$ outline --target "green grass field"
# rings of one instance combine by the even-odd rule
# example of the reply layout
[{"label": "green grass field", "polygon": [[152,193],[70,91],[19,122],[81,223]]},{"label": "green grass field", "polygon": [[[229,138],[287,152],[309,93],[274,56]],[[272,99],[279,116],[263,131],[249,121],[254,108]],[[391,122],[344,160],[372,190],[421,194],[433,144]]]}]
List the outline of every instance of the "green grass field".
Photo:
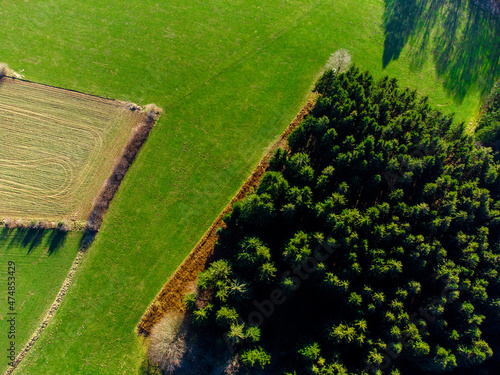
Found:
[{"label": "green grass field", "polygon": [[76,275],[73,286],[52,322],[16,374],[138,374],[144,351],[140,339],[135,336],[134,329],[146,307],[258,162],[267,147],[282,131],[300,108],[330,54],[341,48],[348,48],[357,64],[379,77],[386,74],[398,77],[402,85],[408,85],[429,96],[432,104],[439,105],[448,113],[456,113],[457,120],[469,122],[477,113],[484,88],[478,83],[487,76],[482,75],[471,81],[464,95],[448,87],[449,77],[437,68],[431,51],[422,51],[429,56],[416,67],[409,36],[397,45],[400,54],[384,61],[386,47],[384,2],[371,0],[353,2],[304,0],[300,1],[215,0],[211,2],[174,0],[161,4],[151,1],[127,2],[120,0],[110,3],[94,0],[78,3],[55,0],[37,3],[8,0],[0,17],[2,22],[0,52],[1,59],[31,80],[139,103],[156,102],[165,111],[125,179],[110,208],[100,232]]},{"label": "green grass field", "polygon": [[[66,234],[62,232],[19,229],[13,230],[0,229],[0,262],[1,272],[0,281],[5,289],[1,297],[2,304],[0,310],[0,344],[6,354],[10,341],[7,334],[10,328],[9,318],[13,317],[7,313],[15,313],[15,340],[17,353],[21,349],[41,322],[53,302],[58,290],[66,277],[69,269],[78,251],[81,234],[76,232]],[[7,283],[9,262],[14,262],[16,290],[14,295],[15,301],[13,305],[8,304]],[[7,357],[3,356],[0,369],[5,370],[7,366]]]}]

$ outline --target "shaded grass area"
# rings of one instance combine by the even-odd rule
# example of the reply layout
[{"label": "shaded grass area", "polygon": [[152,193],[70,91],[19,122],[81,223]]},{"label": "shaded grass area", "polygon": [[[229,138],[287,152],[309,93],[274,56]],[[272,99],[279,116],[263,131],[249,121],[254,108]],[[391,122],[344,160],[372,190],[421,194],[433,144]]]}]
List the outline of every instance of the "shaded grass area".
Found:
[{"label": "shaded grass area", "polygon": [[438,76],[442,78],[445,90],[458,101],[462,101],[473,88],[479,91],[483,98],[489,93],[500,75],[499,63],[500,55],[500,7],[495,1],[487,0],[430,0],[386,0],[385,23],[386,38],[384,43],[383,66],[387,66],[392,61],[398,59],[405,48],[410,57],[411,67],[416,70],[420,70],[430,56]]},{"label": "shaded grass area", "polygon": [[[10,346],[8,335],[10,324],[7,320],[12,317],[8,312],[15,312],[16,329],[15,336],[16,355],[21,350],[48,310],[55,296],[67,274],[79,248],[81,233],[73,232],[68,233],[54,230],[22,229],[15,229],[9,230],[4,228],[0,230],[0,282],[4,287],[0,309],[0,346],[4,355],[0,367],[3,372],[7,367],[7,350]],[[15,262],[15,279],[16,283],[14,311],[9,310],[7,287],[8,269],[9,262]]]},{"label": "shaded grass area", "polygon": [[[175,0],[160,4],[151,0],[131,3],[120,0],[110,3],[94,0],[77,3],[51,0],[37,4],[9,1],[0,17],[3,26],[0,35],[5,42],[0,47],[2,58],[18,71],[22,69],[30,79],[87,92],[142,103],[155,102],[165,110],[124,180],[106,216],[100,231],[79,269],[67,297],[17,374],[138,374],[145,351],[134,330],[147,306],[255,167],[270,143],[282,132],[304,103],[312,84],[331,54],[340,48],[349,49],[355,63],[379,77],[386,74],[399,77],[400,84],[413,87],[462,121],[468,121],[480,105],[480,92],[472,87],[462,101],[456,101],[443,88],[444,80],[437,75],[429,58],[417,73],[412,67],[412,55],[405,51],[383,71],[382,63],[385,37],[383,25],[384,3],[374,0],[357,1],[357,6],[336,0],[298,1],[217,0],[212,2]],[[66,242],[59,252],[68,247]]]}]

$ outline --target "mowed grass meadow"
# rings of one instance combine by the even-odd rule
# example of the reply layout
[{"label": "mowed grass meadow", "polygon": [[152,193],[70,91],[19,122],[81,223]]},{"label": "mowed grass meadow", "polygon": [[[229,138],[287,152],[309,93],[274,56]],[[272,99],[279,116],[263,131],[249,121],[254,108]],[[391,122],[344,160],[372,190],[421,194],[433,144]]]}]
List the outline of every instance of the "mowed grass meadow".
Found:
[{"label": "mowed grass meadow", "polygon": [[[70,2],[59,0],[28,2],[5,0],[0,17],[0,58],[31,80],[141,104],[155,102],[165,111],[119,189],[95,241],[89,250],[59,311],[15,374],[138,374],[144,358],[143,340],[135,335],[134,329],[144,311],[165,282],[193,247],[258,162],[268,146],[285,128],[305,102],[315,80],[331,54],[340,48],[348,48],[355,63],[379,77],[385,74],[398,77],[401,84],[415,88],[448,113],[456,113],[456,120],[468,122],[477,114],[485,89],[477,83],[485,76],[473,77],[465,93],[458,93],[447,85],[447,73],[436,68],[431,42],[422,52],[421,62],[416,66],[410,35],[397,39],[398,54],[385,59],[387,18],[385,9],[393,3],[374,0],[344,2],[339,0],[269,1],[246,0],[180,1],[100,1]],[[467,22],[467,7],[458,21]]]}]

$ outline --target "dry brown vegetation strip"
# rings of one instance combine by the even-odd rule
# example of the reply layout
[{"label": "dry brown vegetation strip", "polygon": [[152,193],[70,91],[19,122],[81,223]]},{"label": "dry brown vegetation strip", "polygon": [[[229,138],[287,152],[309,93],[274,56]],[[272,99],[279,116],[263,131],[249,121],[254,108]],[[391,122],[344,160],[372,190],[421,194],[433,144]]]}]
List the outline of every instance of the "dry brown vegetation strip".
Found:
[{"label": "dry brown vegetation strip", "polygon": [[184,311],[183,297],[188,290],[188,288],[196,279],[199,272],[203,271],[214,256],[214,248],[218,238],[216,231],[220,227],[224,227],[223,216],[231,211],[234,203],[243,199],[258,185],[269,164],[270,159],[277,148],[286,148],[287,137],[313,109],[317,97],[312,97],[306,104],[295,118],[277,140],[270,148],[258,165],[235,196],[219,215],[209,229],[195,247],[176,270],[164,286],[161,291],[150,305],[141,319],[137,328],[138,333],[147,336],[150,334],[152,328],[167,312],[175,310]]},{"label": "dry brown vegetation strip", "polygon": [[91,231],[98,231],[102,223],[103,218],[126,173],[132,164],[141,148],[162,112],[160,108],[153,104],[148,104],[142,112],[140,107],[132,105],[132,109],[143,113],[142,118],[132,130],[131,134],[123,150],[121,155],[114,164],[111,175],[104,182],[94,203],[92,211],[87,221],[87,229]]}]

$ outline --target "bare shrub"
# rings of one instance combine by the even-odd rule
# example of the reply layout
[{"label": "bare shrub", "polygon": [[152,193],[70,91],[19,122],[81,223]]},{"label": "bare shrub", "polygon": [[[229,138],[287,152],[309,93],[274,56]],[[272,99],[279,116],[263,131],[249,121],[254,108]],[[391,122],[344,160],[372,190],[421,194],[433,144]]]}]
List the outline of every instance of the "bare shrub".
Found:
[{"label": "bare shrub", "polygon": [[181,366],[184,355],[187,349],[186,341],[187,337],[187,324],[182,313],[172,312],[163,317],[152,329],[150,337],[150,342],[148,350],[148,356],[152,363],[156,364],[165,374],[172,374]]},{"label": "bare shrub", "polygon": [[156,121],[162,113],[164,111],[154,103],[150,103],[152,104],[149,104],[144,107],[144,111],[150,121]]},{"label": "bare shrub", "polygon": [[5,217],[3,221],[6,228],[11,229],[15,227],[14,224],[15,223],[13,219],[9,217]]},{"label": "bare shrub", "polygon": [[71,230],[71,224],[64,220],[59,222],[58,221],[56,229],[62,232],[67,232]]},{"label": "bare shrub", "polygon": [[340,49],[333,53],[330,57],[325,67],[328,70],[333,69],[337,73],[341,73],[348,70],[351,64],[352,60],[351,56],[347,49]]},{"label": "bare shrub", "polygon": [[228,361],[227,366],[224,371],[224,375],[235,375],[239,374],[240,368],[240,359],[238,354],[234,356]]},{"label": "bare shrub", "polygon": [[38,228],[40,229],[44,229],[44,230],[53,228],[53,227],[52,223],[46,220],[45,220],[38,222]]},{"label": "bare shrub", "polygon": [[10,75],[11,70],[10,69],[6,63],[0,63],[0,78]]},{"label": "bare shrub", "polygon": [[124,104],[126,108],[132,111],[140,111],[141,109],[142,108],[135,103],[129,102],[125,102]]},{"label": "bare shrub", "polygon": [[15,227],[18,228],[29,228],[29,222],[27,220],[21,219],[17,219],[15,222]]}]

